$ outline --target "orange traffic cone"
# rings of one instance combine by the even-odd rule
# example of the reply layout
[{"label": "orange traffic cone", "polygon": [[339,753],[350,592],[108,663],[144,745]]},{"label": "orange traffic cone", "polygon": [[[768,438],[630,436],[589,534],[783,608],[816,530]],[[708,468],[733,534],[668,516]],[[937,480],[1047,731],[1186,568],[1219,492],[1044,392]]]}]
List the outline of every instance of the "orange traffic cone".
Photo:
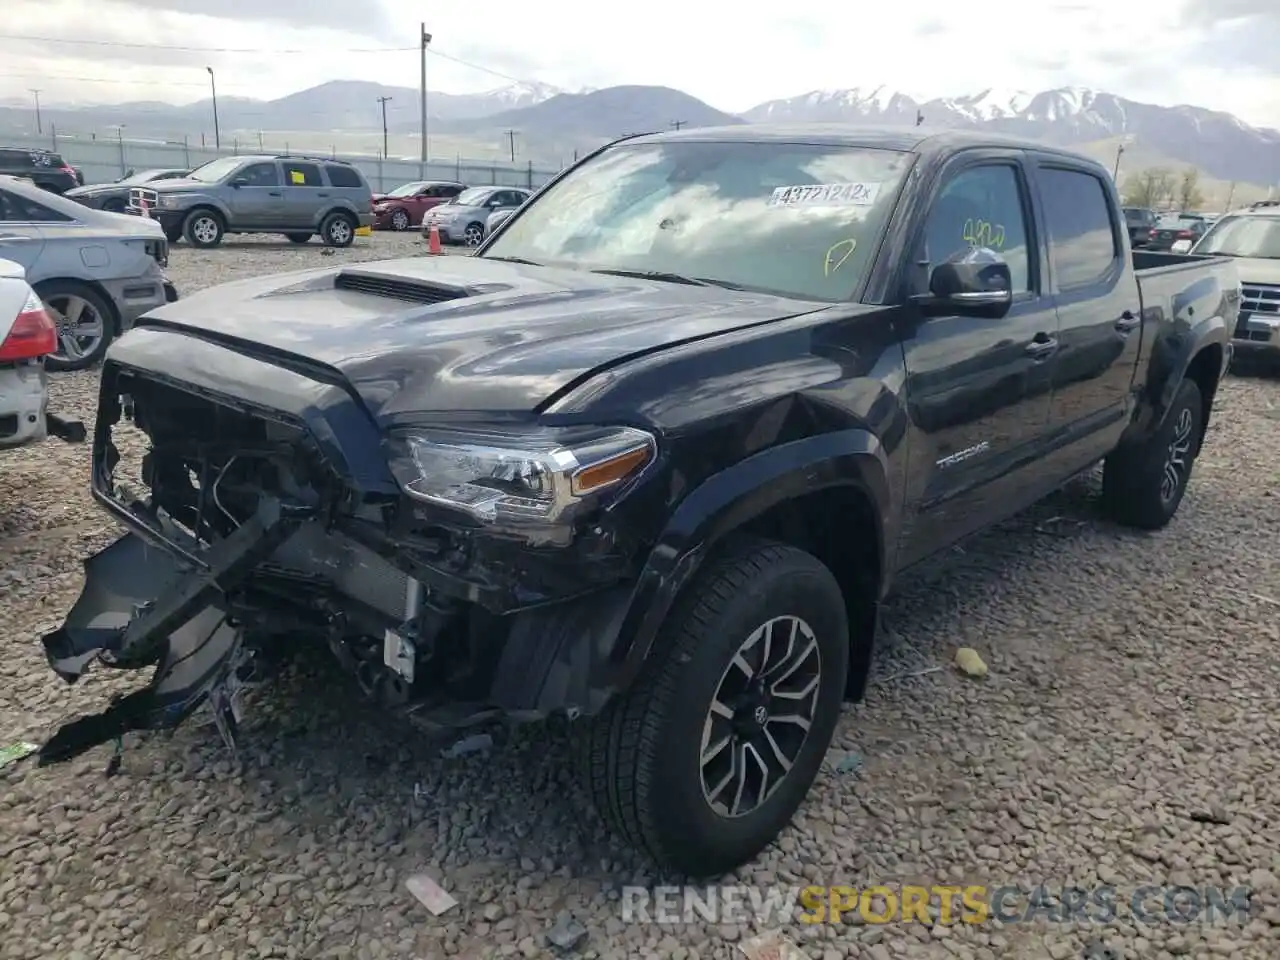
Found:
[{"label": "orange traffic cone", "polygon": [[442,246],[438,226],[433,223],[429,229],[429,253],[433,255],[438,255],[442,254]]}]

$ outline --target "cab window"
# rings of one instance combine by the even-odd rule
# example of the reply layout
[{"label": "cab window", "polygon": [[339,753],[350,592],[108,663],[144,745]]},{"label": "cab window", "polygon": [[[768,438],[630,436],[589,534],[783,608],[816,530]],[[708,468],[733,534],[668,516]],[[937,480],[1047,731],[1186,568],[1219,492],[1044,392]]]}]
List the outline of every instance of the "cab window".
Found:
[{"label": "cab window", "polygon": [[1032,290],[1022,187],[1015,167],[1008,164],[988,164],[963,170],[949,181],[935,200],[927,221],[925,236],[925,255],[932,268],[974,247],[989,248],[1003,258],[1010,268],[1013,292]]}]

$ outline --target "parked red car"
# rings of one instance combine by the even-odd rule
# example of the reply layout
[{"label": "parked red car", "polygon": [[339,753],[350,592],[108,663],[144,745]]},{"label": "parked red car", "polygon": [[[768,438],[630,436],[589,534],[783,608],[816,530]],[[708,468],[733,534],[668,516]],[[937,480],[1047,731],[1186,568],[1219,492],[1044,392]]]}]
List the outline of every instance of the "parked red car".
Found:
[{"label": "parked red car", "polygon": [[467,188],[464,184],[450,181],[417,181],[402,185],[386,194],[375,194],[373,198],[374,228],[401,231],[421,225],[426,212],[433,207],[455,198]]}]

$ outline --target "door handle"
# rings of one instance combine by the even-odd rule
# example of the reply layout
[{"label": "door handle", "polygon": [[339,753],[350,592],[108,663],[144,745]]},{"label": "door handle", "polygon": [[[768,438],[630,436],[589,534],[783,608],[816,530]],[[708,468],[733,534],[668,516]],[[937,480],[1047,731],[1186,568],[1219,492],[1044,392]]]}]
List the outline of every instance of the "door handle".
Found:
[{"label": "door handle", "polygon": [[1139,326],[1141,322],[1131,311],[1125,310],[1115,324],[1115,329],[1122,334],[1126,334],[1131,332]]},{"label": "door handle", "polygon": [[326,192],[321,192],[316,195],[321,198],[327,198],[331,195],[330,194]]},{"label": "door handle", "polygon": [[1025,346],[1025,352],[1037,361],[1044,360],[1056,353],[1059,347],[1059,341],[1045,334],[1037,334],[1035,338]]},{"label": "door handle", "polygon": [[282,193],[279,191],[270,191],[268,195],[272,197],[281,197]]}]

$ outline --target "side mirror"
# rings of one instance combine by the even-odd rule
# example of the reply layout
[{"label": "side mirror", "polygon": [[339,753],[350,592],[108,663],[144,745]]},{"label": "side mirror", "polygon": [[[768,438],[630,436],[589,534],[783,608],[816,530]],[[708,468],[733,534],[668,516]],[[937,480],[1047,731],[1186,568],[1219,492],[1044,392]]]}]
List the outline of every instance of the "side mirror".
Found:
[{"label": "side mirror", "polygon": [[1011,307],[1013,299],[1011,271],[1006,261],[990,248],[980,247],[965,251],[938,265],[932,270],[929,280],[929,293],[913,298],[927,314],[933,316],[950,314],[998,319],[1006,315]]},{"label": "side mirror", "polygon": [[243,177],[237,177],[230,182],[230,187],[237,189],[247,186],[249,183],[248,179]]}]

